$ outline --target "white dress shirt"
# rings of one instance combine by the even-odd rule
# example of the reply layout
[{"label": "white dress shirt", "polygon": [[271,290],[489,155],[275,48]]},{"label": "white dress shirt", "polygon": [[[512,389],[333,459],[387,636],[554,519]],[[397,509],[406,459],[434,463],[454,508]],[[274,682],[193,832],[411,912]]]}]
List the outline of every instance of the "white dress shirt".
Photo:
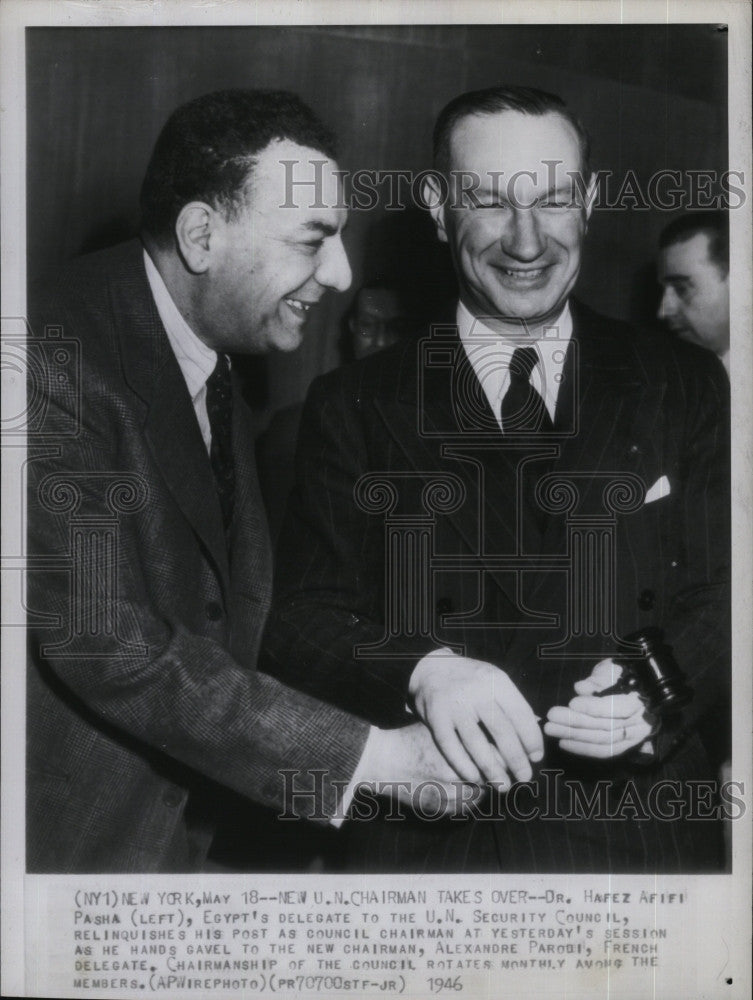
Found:
[{"label": "white dress shirt", "polygon": [[550,417],[553,422],[566,354],[572,334],[572,319],[568,303],[556,320],[544,327],[542,337],[536,340],[514,341],[485,325],[482,319],[474,317],[463,304],[459,301],[456,315],[459,334],[463,347],[497,420],[501,424],[501,405],[510,383],[509,366],[515,348],[526,346],[534,347],[540,360],[531,374],[531,384],[543,398]]},{"label": "white dress shirt", "polygon": [[160,274],[148,253],[144,249],[144,261],[147,277],[157,310],[182,373],[189,393],[207,451],[211,449],[211,432],[206,403],[206,382],[216,366],[217,353],[202,342],[192,330],[176,306]]}]

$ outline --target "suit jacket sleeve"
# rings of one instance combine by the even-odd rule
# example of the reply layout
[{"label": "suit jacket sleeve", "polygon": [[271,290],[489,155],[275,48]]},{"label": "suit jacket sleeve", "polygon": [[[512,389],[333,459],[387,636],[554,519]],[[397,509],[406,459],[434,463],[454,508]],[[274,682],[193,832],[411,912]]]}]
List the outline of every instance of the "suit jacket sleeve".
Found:
[{"label": "suit jacket sleeve", "polygon": [[[257,671],[255,662],[239,663],[212,631],[212,622],[179,608],[201,592],[202,580],[179,580],[160,570],[169,557],[160,547],[159,527],[172,509],[169,493],[148,464],[135,468],[125,425],[135,439],[137,421],[124,401],[121,376],[105,344],[86,341],[81,350],[84,401],[79,408],[78,393],[50,379],[44,394],[46,445],[30,450],[28,493],[29,554],[31,558],[27,596],[31,616],[43,615],[42,625],[30,629],[39,669],[49,689],[90,724],[164,759],[166,767],[174,760],[278,811],[283,804],[284,783],[279,769],[324,769],[327,779],[312,798],[297,801],[300,812],[322,820],[336,810],[338,790],[331,781],[348,782],[362,753],[369,729],[363,722],[289,688]],[[128,514],[128,488],[122,493],[117,521],[117,548],[82,570],[90,586],[95,579],[101,594],[87,605],[76,592],[70,566],[86,550],[76,548],[85,534],[112,523],[112,509],[102,479],[124,470],[131,475],[147,495],[144,507]],[[83,334],[88,323],[58,306],[52,314],[69,334]],[[114,587],[107,579],[114,570]]]},{"label": "suit jacket sleeve", "polygon": [[353,496],[359,477],[379,470],[370,459],[369,438],[376,416],[367,410],[373,405],[367,393],[362,393],[355,369],[333,380],[325,378],[314,381],[303,412],[296,456],[296,482],[282,530],[276,563],[275,596],[261,652],[260,667],[307,692],[325,698],[383,727],[399,726],[411,721],[406,709],[409,677],[419,659],[437,645],[420,638],[390,634],[381,655],[367,648],[385,640],[384,514],[366,512]]}]

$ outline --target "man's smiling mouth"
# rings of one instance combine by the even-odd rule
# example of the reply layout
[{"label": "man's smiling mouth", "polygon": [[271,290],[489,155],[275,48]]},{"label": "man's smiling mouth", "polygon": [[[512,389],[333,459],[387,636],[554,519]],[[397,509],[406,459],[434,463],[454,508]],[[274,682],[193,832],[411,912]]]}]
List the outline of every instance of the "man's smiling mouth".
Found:
[{"label": "man's smiling mouth", "polygon": [[500,272],[503,276],[521,284],[534,283],[546,274],[549,265],[535,268],[513,268],[497,265],[496,270]]},{"label": "man's smiling mouth", "polygon": [[305,318],[311,308],[318,303],[311,301],[306,301],[288,297],[283,300],[292,312],[298,317],[302,319]]}]

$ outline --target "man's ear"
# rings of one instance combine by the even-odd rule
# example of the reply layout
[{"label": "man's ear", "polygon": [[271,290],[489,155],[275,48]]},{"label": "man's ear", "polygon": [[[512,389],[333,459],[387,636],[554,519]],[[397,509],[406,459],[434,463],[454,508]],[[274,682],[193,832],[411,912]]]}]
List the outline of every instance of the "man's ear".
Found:
[{"label": "man's ear", "polygon": [[183,206],[176,221],[175,228],[176,239],[181,255],[188,270],[195,274],[201,274],[208,270],[213,232],[216,222],[216,211],[204,202],[191,202]]},{"label": "man's ear", "polygon": [[443,175],[432,173],[425,178],[422,185],[422,197],[423,203],[429,211],[435,225],[438,239],[442,242],[449,242],[445,223],[445,209],[448,198],[448,192],[447,183],[444,179]]}]

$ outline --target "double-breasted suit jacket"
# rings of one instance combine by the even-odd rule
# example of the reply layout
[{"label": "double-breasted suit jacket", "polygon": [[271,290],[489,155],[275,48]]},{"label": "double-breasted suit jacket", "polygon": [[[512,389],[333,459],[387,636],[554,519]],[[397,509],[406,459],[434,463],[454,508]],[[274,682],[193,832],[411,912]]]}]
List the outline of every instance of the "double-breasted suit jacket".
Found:
[{"label": "double-breasted suit jacket", "polygon": [[[348,780],[360,756],[369,727],[256,671],[257,651],[271,596],[271,554],[254,464],[250,416],[235,385],[232,435],[236,480],[235,514],[226,540],[208,456],[185,383],[158,316],[144,270],[141,244],[136,241],[76,261],[35,305],[30,352],[44,361],[31,367],[28,498],[30,652],[27,685],[27,866],[29,871],[185,871],[200,867],[212,836],[211,793],[216,782],[279,811],[285,786],[279,768],[322,767],[331,778]],[[323,818],[335,808],[335,792],[327,781],[310,801],[298,801],[299,810]]]},{"label": "double-breasted suit jacket", "polygon": [[[617,640],[644,626],[659,626],[695,693],[691,705],[667,721],[648,751],[598,764],[562,751],[549,739],[527,816],[551,813],[551,790],[557,782],[564,802],[545,820],[391,825],[361,835],[360,863],[377,868],[552,870],[695,870],[716,865],[717,824],[672,821],[655,817],[644,799],[658,782],[675,780],[687,814],[685,779],[715,779],[716,771],[701,738],[704,721],[721,730],[729,725],[729,539],[728,392],[723,371],[708,352],[648,335],[572,302],[574,333],[567,350],[552,434],[503,435],[451,323],[437,326],[419,342],[401,346],[324,377],[312,386],[299,440],[297,483],[281,538],[275,601],[262,652],[263,668],[384,726],[405,724],[409,676],[422,654],[444,646],[504,668],[540,717],[574,697],[573,684],[616,649]],[[572,817],[573,781],[590,794],[609,784],[609,816]],[[616,814],[634,789],[646,810]]]}]

